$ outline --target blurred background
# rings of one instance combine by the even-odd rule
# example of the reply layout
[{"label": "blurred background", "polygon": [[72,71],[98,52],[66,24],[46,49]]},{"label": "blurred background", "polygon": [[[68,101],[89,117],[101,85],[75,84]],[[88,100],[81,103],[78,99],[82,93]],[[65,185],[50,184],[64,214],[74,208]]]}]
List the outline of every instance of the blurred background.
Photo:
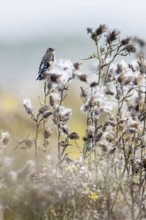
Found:
[{"label": "blurred background", "polygon": [[[6,0],[0,0],[0,79],[1,119],[0,128],[7,128],[10,123],[3,118],[14,111],[15,113],[15,118],[19,119],[19,114],[15,110],[22,111],[22,102],[24,97],[32,98],[35,96],[38,100],[39,92],[42,88],[42,83],[36,81],[36,77],[41,59],[44,53],[48,47],[54,47],[56,50],[56,55],[57,59],[64,58],[68,58],[74,61],[80,61],[80,59],[88,57],[94,50],[94,46],[89,36],[87,35],[86,28],[89,27],[97,28],[101,23],[106,25],[111,29],[115,28],[121,31],[122,37],[133,36],[138,36],[145,39],[146,31],[145,24],[146,12],[145,14],[146,0],[124,0],[120,1],[114,0],[76,0],[72,1],[64,0]],[[84,62],[86,66],[88,61]]]},{"label": "blurred background", "polygon": [[87,35],[86,30],[87,27],[97,28],[100,23],[104,23],[111,29],[116,28],[121,31],[122,36],[133,36],[137,35],[144,38],[146,34],[145,22],[146,14],[145,12],[146,4],[145,0],[124,0],[120,1],[114,0],[76,0],[72,1],[64,0],[24,0],[0,0],[0,88],[6,91],[13,91],[18,95],[17,91],[22,95],[27,96],[29,92],[37,89],[39,83],[35,81],[38,70],[38,67],[43,54],[48,47],[52,47],[56,48],[56,54],[57,58],[69,58],[75,61],[86,57],[92,53],[94,48],[93,44]]}]

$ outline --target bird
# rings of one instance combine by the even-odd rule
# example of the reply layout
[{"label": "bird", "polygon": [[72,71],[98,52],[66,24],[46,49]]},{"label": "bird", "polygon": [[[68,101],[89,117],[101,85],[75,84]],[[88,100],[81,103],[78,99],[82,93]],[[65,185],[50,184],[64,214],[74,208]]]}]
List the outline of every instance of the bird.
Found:
[{"label": "bird", "polygon": [[38,75],[36,79],[37,80],[42,80],[46,79],[47,75],[47,72],[50,71],[50,70],[52,67],[54,63],[55,57],[54,53],[55,49],[53,48],[48,48],[46,51],[46,52],[42,58],[39,68]]}]

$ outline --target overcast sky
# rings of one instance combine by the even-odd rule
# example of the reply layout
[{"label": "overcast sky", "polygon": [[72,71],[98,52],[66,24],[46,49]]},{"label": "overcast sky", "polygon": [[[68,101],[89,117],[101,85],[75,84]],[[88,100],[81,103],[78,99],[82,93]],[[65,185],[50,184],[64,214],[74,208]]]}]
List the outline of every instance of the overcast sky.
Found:
[{"label": "overcast sky", "polygon": [[144,38],[146,34],[145,22],[146,18],[146,1],[144,0],[86,0],[0,0],[0,40],[16,41],[21,40],[29,40],[33,37],[39,38],[40,37],[47,33],[51,36],[55,34],[60,34],[61,36],[65,34],[69,35],[73,34],[74,35],[83,33],[87,26],[96,27],[101,23],[105,23],[111,28],[117,28],[128,35],[142,35]]},{"label": "overcast sky", "polygon": [[51,46],[55,48],[57,58],[69,58],[73,60],[78,60],[87,56],[94,51],[89,47],[93,45],[86,33],[86,28],[89,27],[97,28],[101,23],[106,25],[111,29],[115,28],[121,31],[122,37],[133,36],[138,36],[146,39],[146,30],[145,26],[146,14],[146,0],[68,0],[0,0],[0,87],[6,88],[6,90],[12,87],[15,89],[20,85],[21,86],[20,82],[27,84],[26,88],[28,91],[28,83],[31,89],[35,87],[34,80],[35,80],[41,58],[47,47]]}]

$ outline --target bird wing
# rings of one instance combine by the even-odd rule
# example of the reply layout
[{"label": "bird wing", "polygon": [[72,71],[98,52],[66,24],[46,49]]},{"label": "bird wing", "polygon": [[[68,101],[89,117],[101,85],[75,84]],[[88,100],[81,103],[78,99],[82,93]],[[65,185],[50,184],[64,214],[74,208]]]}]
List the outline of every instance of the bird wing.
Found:
[{"label": "bird wing", "polygon": [[47,70],[51,69],[52,66],[54,61],[54,55],[52,52],[51,54],[47,55],[49,54],[45,54],[43,57],[39,67],[38,75],[37,79],[40,79],[38,80],[44,79],[45,74]]}]

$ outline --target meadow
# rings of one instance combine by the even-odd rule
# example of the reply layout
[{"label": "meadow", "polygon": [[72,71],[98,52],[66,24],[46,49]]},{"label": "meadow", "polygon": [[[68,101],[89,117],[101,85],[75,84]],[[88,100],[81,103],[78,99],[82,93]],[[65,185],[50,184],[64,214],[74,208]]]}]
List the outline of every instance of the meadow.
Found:
[{"label": "meadow", "polygon": [[[138,38],[126,37],[122,39],[117,29],[110,30],[102,23],[97,29],[87,28],[87,33],[95,49],[92,54],[85,58],[83,62],[94,63],[90,72],[85,71],[82,61],[72,62],[70,58],[57,60],[52,69],[47,72],[45,80],[39,82],[42,86],[42,91],[32,101],[29,97],[22,100],[23,112],[10,112],[9,117],[5,112],[5,108],[1,109],[0,121],[2,127],[0,145],[0,219],[5,220],[125,220],[146,220],[146,77],[145,42]],[[5,97],[5,94],[1,93],[3,100],[7,100],[6,105],[11,103],[11,97]],[[17,132],[13,137],[13,126]],[[20,135],[24,137],[19,139]]]}]

